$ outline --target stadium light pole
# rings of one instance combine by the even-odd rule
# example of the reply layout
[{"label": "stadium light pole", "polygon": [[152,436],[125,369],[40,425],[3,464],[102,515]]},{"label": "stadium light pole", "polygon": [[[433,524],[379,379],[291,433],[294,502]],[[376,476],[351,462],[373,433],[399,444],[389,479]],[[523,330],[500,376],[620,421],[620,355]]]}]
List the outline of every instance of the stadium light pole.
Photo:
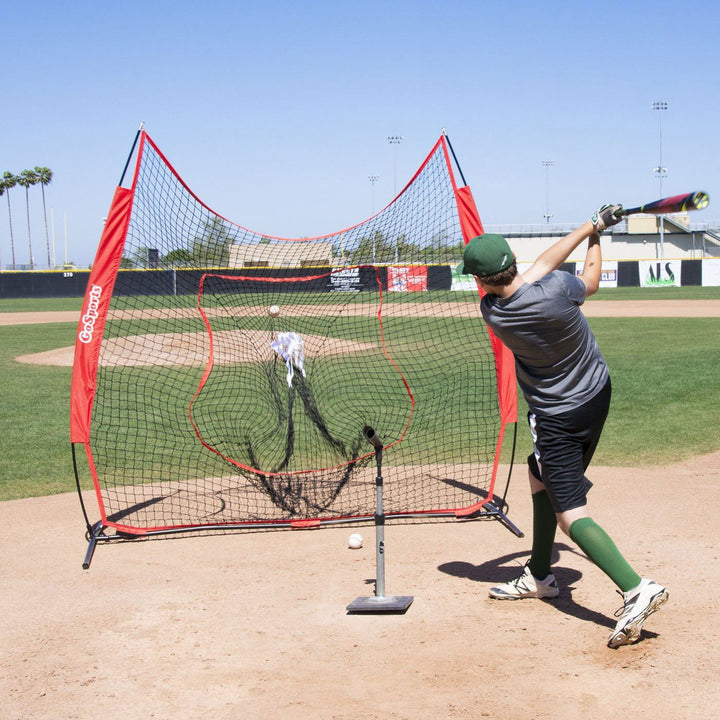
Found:
[{"label": "stadium light pole", "polygon": [[[374,187],[375,183],[379,180],[379,176],[373,175],[367,177],[371,184],[371,217],[373,217],[375,213],[374,208]],[[376,261],[376,239],[375,234],[373,231],[372,248],[372,259],[374,265]]]},{"label": "stadium light pole", "polygon": [[[664,111],[668,109],[668,103],[664,101],[657,101],[652,103],[652,109],[659,112],[659,164],[653,169],[659,181],[659,197],[663,198],[663,178],[667,177],[667,168],[663,167],[662,156],[662,147],[663,143],[662,136],[662,116]],[[660,228],[660,257],[664,259],[664,215],[660,215]]]},{"label": "stadium light pole", "polygon": [[[394,197],[397,197],[397,147],[402,141],[404,137],[397,135],[387,137],[388,142],[394,147],[393,156],[394,188]],[[394,262],[398,263],[398,241],[396,238],[394,258]]]},{"label": "stadium light pole", "polygon": [[554,165],[554,161],[550,160],[546,160],[542,161],[543,168],[545,166],[546,176],[546,212],[544,216],[547,224],[553,216],[550,212],[550,193],[549,188],[550,184],[549,179],[549,169]]},{"label": "stadium light pole", "polygon": [[397,195],[397,146],[402,142],[403,138],[402,136],[388,136],[387,140],[390,144],[394,146],[394,194]]},{"label": "stadium light pole", "polygon": [[374,184],[379,180],[379,176],[372,175],[367,177],[371,184],[371,216],[374,215]]}]

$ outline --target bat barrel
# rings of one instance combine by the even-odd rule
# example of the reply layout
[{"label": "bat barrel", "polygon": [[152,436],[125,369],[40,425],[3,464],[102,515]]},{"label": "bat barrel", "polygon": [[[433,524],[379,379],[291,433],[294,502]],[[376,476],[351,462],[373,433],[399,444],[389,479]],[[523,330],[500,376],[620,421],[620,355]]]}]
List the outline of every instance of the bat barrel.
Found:
[{"label": "bat barrel", "polygon": [[623,210],[622,216],[641,213],[654,214],[664,214],[704,209],[709,203],[709,194],[703,191],[696,191],[696,192],[673,196],[657,200],[653,202],[640,206]]}]

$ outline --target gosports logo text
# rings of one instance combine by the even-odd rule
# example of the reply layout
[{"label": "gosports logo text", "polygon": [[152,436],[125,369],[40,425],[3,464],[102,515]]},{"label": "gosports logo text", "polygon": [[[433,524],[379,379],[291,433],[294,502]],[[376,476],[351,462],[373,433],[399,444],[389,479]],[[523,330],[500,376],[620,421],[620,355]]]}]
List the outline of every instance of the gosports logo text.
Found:
[{"label": "gosports logo text", "polygon": [[100,299],[102,292],[102,287],[97,285],[93,285],[88,293],[89,297],[88,306],[86,311],[81,318],[82,328],[79,333],[78,338],[82,343],[87,344],[92,341],[95,323],[98,316],[98,310]]}]

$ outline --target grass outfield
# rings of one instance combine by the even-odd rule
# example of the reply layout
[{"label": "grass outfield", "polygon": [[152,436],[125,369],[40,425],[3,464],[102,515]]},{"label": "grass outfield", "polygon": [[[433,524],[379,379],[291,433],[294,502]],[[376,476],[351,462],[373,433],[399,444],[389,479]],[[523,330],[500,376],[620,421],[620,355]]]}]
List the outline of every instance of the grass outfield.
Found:
[{"label": "grass outfield", "polygon": [[627,300],[633,301],[642,300],[691,300],[720,299],[720,287],[686,286],[688,287],[669,287],[647,288],[635,287],[613,288],[602,288],[587,301],[592,302],[606,300],[614,300],[618,301]]},{"label": "grass outfield", "polygon": [[[720,375],[715,368],[720,346],[717,318],[593,318],[589,320],[612,372],[613,400],[609,419],[594,463],[610,465],[666,464],[720,448],[716,433],[707,430],[713,427],[720,390]],[[0,327],[0,366],[5,380],[0,421],[5,459],[0,470],[0,500],[60,493],[74,489],[68,425],[69,409],[70,369],[19,364],[14,359],[17,355],[39,352],[73,344],[76,325],[71,323]],[[80,309],[80,298],[43,300],[0,301],[0,312]],[[720,288],[669,288],[661,289],[635,289],[631,299],[682,297],[673,291],[695,291],[681,299],[701,299],[697,293],[702,290],[707,298],[720,298]],[[532,447],[524,419],[525,407],[521,398],[516,461],[522,462]],[[626,293],[622,289],[602,291],[602,295],[614,300],[613,293]]]},{"label": "grass outfield", "polygon": [[[720,346],[719,321],[713,318],[591,318],[589,322],[610,369],[613,392],[610,412],[601,441],[593,462],[597,464],[629,466],[673,463],[720,449],[720,440],[715,432],[707,430],[714,427],[720,393],[720,377],[716,364]],[[517,459],[523,459],[532,449],[528,431],[523,425],[528,408],[520,394]]]},{"label": "grass outfield", "polygon": [[[602,288],[588,302],[593,302],[605,300],[687,300],[720,299],[720,287],[691,287],[627,288]],[[14,298],[12,299],[0,299],[0,313],[15,312],[80,311],[82,306],[82,298],[32,298],[24,299]],[[465,301],[475,293],[464,292],[448,292],[442,301]],[[195,296],[187,295],[187,307],[193,307],[196,300]],[[392,300],[392,296],[386,296],[386,300]],[[148,302],[148,307],[152,306],[152,302]]]}]

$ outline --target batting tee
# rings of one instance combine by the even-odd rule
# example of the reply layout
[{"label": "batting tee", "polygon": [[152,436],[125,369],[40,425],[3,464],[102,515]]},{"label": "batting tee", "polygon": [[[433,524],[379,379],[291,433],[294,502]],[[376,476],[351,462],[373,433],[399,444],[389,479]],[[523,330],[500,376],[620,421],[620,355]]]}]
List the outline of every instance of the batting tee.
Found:
[{"label": "batting tee", "polygon": [[[136,158],[131,185],[117,186],[91,271],[77,333],[71,391],[71,439],[78,489],[88,532],[87,568],[97,541],[187,531],[274,527],[313,527],[330,523],[371,521],[374,513],[374,448],[365,441],[368,427],[382,440],[386,520],[442,518],[496,518],[521,535],[507,517],[507,505],[495,490],[505,426],[517,420],[516,388],[512,356],[481,322],[478,291],[473,281],[454,275],[465,243],[483,230],[469,186],[456,184],[457,159],[444,131],[411,180],[383,210],[359,224],[322,237],[287,239],[254,232],[215,213],[192,192],[145,131],[140,130],[126,164]],[[81,492],[81,477],[90,474],[100,517],[91,523]],[[86,463],[77,461],[76,446],[84,447]]]}]

